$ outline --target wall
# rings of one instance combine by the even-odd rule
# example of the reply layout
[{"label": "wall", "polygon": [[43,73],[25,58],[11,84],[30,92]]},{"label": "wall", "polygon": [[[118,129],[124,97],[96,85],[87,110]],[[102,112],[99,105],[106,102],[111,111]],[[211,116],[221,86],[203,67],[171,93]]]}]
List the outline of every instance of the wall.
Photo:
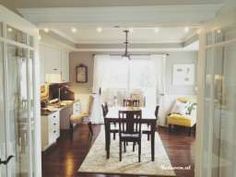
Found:
[{"label": "wall", "polygon": [[[71,83],[71,87],[74,92],[79,93],[90,93],[92,92],[93,80],[93,53],[89,52],[71,52],[69,56],[69,79]],[[80,65],[78,64],[83,64],[87,66],[88,68],[88,82],[86,83],[76,83],[76,66]]]},{"label": "wall", "polygon": [[[71,52],[70,55],[69,67],[70,73],[70,82],[72,82],[72,88],[75,92],[80,93],[91,93],[93,84],[93,53],[91,52]],[[195,86],[174,86],[172,85],[172,81],[173,65],[178,63],[179,64],[189,64],[193,63],[196,64],[197,62],[197,52],[171,52],[168,54],[171,54],[167,57],[166,70],[166,86],[167,94],[170,95],[194,95],[195,93],[194,88],[195,90]],[[86,65],[87,67],[88,65],[88,83],[84,84],[82,84],[76,83],[76,78],[75,67],[81,63]]]},{"label": "wall", "polygon": [[[197,52],[171,52],[168,54],[171,54],[167,57],[166,68],[166,94],[169,95],[183,95],[181,94],[188,95],[195,95],[195,85],[193,86],[175,86],[172,84],[173,80],[173,65],[176,64],[195,64],[196,67],[197,59],[198,55]],[[195,77],[197,74],[197,70],[195,67]],[[195,81],[196,83],[196,78]]]}]

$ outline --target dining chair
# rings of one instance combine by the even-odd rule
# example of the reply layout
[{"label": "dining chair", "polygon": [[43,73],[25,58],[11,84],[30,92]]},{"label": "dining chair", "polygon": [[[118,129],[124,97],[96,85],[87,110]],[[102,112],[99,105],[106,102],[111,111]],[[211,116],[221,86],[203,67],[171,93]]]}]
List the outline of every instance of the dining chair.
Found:
[{"label": "dining chair", "polygon": [[129,99],[123,99],[123,106],[126,107],[132,106],[132,101]]},{"label": "dining chair", "polygon": [[135,107],[140,107],[140,100],[135,99],[137,100],[132,100],[132,106]]},{"label": "dining chair", "polygon": [[[108,112],[108,107],[107,103],[105,103],[101,105],[102,109],[102,111],[104,119],[105,119],[106,116]],[[116,137],[116,133],[120,132],[119,131],[119,130],[120,129],[116,128],[116,124],[115,127],[111,127],[110,130],[109,134],[110,133],[113,134],[113,138],[115,141]],[[105,123],[105,120],[104,121]]]},{"label": "dining chair", "polygon": [[[143,134],[147,134],[147,139],[150,140],[151,132],[150,124],[147,124],[147,130],[143,130],[142,132]],[[158,120],[159,107],[161,106],[157,105],[155,109],[155,112],[154,112],[156,119],[156,123]],[[157,128],[157,123],[156,125],[156,130]]]},{"label": "dining chair", "polygon": [[133,152],[135,149],[135,145],[138,144],[138,160],[140,163],[141,159],[141,132],[142,134],[141,126],[141,122],[142,114],[141,110],[137,110],[139,111],[119,111],[119,159],[121,162],[122,158],[122,142],[124,146],[124,152],[126,152],[126,144],[129,142],[133,142]]}]

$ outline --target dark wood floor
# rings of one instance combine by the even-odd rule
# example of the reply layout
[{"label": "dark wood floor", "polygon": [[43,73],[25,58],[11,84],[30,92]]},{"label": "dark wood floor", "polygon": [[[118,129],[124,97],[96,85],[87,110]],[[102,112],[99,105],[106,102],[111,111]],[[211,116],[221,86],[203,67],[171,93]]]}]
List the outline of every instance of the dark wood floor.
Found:
[{"label": "dark wood floor", "polygon": [[[87,125],[79,125],[79,127],[75,128],[74,132],[68,131],[62,132],[57,144],[51,147],[42,155],[43,177],[128,177],[128,175],[113,175],[91,174],[81,174],[77,173],[78,168],[82,163],[86,155],[97,136],[100,131],[100,125],[93,126],[95,136],[91,139],[89,135],[89,131]],[[160,127],[158,131],[163,142],[164,146],[171,161],[172,166],[177,168],[182,167],[188,167],[184,170],[175,170],[177,177],[194,177],[194,144],[195,140],[194,136],[187,136],[187,130],[183,129],[176,130],[175,132],[169,133],[167,129]],[[134,175],[131,176],[134,177]]]}]

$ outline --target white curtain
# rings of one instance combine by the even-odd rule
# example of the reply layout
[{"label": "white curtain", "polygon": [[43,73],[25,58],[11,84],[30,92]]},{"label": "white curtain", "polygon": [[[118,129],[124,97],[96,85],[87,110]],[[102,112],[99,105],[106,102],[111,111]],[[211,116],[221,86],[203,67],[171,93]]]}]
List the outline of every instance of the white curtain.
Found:
[{"label": "white curtain", "polygon": [[159,125],[165,126],[166,124],[166,108],[167,110],[166,103],[166,66],[166,55],[151,55],[151,60],[155,63],[155,67],[156,83],[156,100],[158,105],[160,106],[159,111],[159,122],[158,120]]},{"label": "white curtain", "polygon": [[[138,92],[143,94],[145,97],[145,106],[148,107],[154,111],[157,104],[159,104],[162,108],[163,100],[163,96],[165,93],[165,55],[143,55],[137,56],[135,55],[131,56],[131,60],[125,60],[120,56],[99,55],[95,55],[94,60],[94,73],[93,92],[97,94],[100,88],[102,92],[101,98],[101,102],[105,101],[112,105],[118,105],[122,104],[123,98],[128,96],[132,93]],[[161,120],[160,122],[165,122],[165,120]],[[161,114],[160,117],[164,117]]]}]

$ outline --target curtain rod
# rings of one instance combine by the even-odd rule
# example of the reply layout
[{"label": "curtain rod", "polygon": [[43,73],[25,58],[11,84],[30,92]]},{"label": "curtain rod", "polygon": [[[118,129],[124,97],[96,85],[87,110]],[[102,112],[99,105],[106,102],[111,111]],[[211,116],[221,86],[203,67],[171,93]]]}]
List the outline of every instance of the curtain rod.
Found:
[{"label": "curtain rod", "polygon": [[[163,53],[149,54],[141,53],[139,54],[128,54],[131,56],[143,56],[158,55],[164,55],[168,56],[171,54],[167,53]],[[93,56],[96,55],[103,55],[118,56],[122,56],[122,54],[114,53],[97,53],[95,54],[94,52]]]}]

